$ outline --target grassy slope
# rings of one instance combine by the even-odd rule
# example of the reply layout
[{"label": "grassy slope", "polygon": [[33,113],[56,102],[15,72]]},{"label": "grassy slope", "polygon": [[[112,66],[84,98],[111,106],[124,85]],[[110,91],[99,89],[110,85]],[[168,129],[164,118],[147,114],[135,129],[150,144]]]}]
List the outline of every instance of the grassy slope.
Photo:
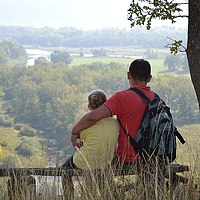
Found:
[{"label": "grassy slope", "polygon": [[16,131],[12,128],[0,127],[0,136],[1,134],[0,140],[0,144],[5,146],[5,150],[11,152],[13,152],[16,147],[20,144],[20,138],[19,140],[18,135],[17,131]]},{"label": "grassy slope", "polygon": [[[11,127],[0,127],[0,162],[7,157],[13,157],[15,158],[17,162],[16,161],[17,166],[15,167],[44,167],[47,161],[47,158],[45,157],[45,153],[41,144],[42,139],[38,137],[30,137],[32,138],[26,137],[20,137],[17,131]],[[27,140],[26,141],[30,140],[33,146],[36,146],[36,150],[33,156],[27,158],[20,155],[17,155],[17,153],[15,150],[20,144],[23,140]]]},{"label": "grassy slope", "polygon": [[197,125],[190,125],[184,126],[179,128],[179,130],[185,139],[186,141],[187,142],[183,145],[178,142],[177,155],[178,156],[177,160],[178,162],[190,165],[193,167],[197,165],[197,163],[200,167],[200,161],[199,157],[200,145],[200,124],[195,124]]},{"label": "grassy slope", "polygon": [[[183,136],[186,141],[186,142],[183,146],[178,140],[177,154],[177,158],[175,162],[180,164],[187,165],[189,168],[189,172],[185,172],[184,175],[185,176],[191,181],[189,181],[190,183],[194,182],[197,186],[197,187],[200,191],[200,153],[199,155],[200,149],[200,124],[195,124],[197,125],[190,125],[184,126],[179,128],[179,130]],[[183,175],[182,173],[179,175]]]}]

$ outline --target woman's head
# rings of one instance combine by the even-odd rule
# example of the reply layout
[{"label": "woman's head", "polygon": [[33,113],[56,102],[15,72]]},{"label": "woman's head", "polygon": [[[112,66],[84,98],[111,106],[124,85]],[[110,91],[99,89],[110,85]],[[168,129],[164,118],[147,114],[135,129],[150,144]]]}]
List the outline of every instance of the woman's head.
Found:
[{"label": "woman's head", "polygon": [[93,110],[101,106],[107,99],[105,94],[104,93],[104,92],[97,90],[99,91],[93,91],[88,97],[88,103],[89,103],[88,105],[89,109]]}]

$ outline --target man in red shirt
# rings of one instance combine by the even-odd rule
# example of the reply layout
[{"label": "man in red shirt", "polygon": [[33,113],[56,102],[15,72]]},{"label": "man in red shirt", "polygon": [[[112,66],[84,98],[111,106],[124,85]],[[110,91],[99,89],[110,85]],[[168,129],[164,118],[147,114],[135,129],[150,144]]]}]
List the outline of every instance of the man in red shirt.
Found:
[{"label": "man in red shirt", "polygon": [[[73,127],[71,139],[73,146],[78,146],[77,140],[79,132],[93,125],[98,121],[104,118],[116,115],[121,122],[122,126],[128,131],[130,135],[134,138],[137,132],[141,122],[143,114],[147,106],[143,99],[134,92],[129,89],[117,92],[111,97],[101,106],[93,111],[90,112],[83,116],[77,124]],[[146,84],[151,81],[151,67],[148,61],[141,59],[135,59],[131,64],[127,76],[129,81],[130,87],[135,87],[139,89],[151,100],[154,98],[154,94]],[[120,162],[125,163],[130,163],[134,161],[139,159],[138,155],[134,150],[127,138],[127,137],[123,131],[120,126],[120,131],[117,150],[117,156]]]}]

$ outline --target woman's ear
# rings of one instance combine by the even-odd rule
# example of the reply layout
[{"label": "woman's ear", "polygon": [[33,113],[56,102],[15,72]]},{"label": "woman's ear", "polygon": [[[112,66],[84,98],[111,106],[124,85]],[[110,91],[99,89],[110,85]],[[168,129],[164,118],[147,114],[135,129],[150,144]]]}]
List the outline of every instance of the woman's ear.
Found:
[{"label": "woman's ear", "polygon": [[88,102],[88,108],[89,110],[93,110],[90,104]]}]

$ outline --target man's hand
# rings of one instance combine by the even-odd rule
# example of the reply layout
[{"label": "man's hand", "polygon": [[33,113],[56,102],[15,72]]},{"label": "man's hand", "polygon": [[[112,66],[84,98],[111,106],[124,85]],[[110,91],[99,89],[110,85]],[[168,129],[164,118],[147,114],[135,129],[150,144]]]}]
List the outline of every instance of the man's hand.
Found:
[{"label": "man's hand", "polygon": [[71,136],[71,140],[72,144],[76,150],[76,148],[80,148],[80,142],[79,144],[78,140],[80,136],[78,132],[78,134],[73,134],[72,132]]}]

